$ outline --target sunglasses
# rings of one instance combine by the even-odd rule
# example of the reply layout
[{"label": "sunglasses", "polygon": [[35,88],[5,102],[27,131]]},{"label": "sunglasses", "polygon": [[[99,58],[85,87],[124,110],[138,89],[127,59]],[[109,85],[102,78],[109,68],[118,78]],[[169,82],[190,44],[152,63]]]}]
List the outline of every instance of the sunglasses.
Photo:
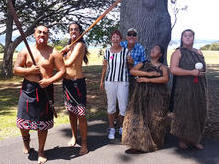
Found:
[{"label": "sunglasses", "polygon": [[137,33],[128,33],[127,36],[131,36],[136,37],[137,35]]}]

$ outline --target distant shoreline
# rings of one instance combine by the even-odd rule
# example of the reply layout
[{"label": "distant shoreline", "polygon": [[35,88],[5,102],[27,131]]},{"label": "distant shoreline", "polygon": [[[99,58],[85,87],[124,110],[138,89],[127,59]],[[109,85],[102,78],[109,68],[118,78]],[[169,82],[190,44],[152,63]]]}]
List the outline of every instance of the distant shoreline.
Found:
[{"label": "distant shoreline", "polygon": [[[219,42],[219,40],[209,39],[203,40],[205,39],[197,39],[196,41],[195,39],[194,47],[198,49],[201,47],[206,46],[204,45],[210,44],[215,42]],[[180,42],[181,41],[174,39],[170,41],[168,48],[169,50],[173,50],[177,48],[178,46],[179,48]],[[18,51],[22,50],[25,46],[23,42],[15,49]],[[0,43],[4,45],[4,36],[0,36]],[[87,48],[92,49],[101,48],[101,46],[90,46]],[[29,43],[30,45],[35,44],[33,42],[29,41]]]}]

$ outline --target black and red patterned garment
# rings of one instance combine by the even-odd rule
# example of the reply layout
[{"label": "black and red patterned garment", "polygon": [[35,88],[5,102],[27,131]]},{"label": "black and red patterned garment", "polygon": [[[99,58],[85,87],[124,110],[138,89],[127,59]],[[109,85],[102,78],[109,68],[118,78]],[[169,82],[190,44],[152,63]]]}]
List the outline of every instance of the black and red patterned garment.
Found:
[{"label": "black and red patterned garment", "polygon": [[29,81],[25,79],[24,80],[22,84],[22,88],[20,94],[18,105],[17,122],[17,127],[21,129],[30,130],[47,130],[53,127],[54,123],[53,118],[53,109],[51,105],[49,104],[49,100],[50,98],[53,102],[53,85],[50,85],[46,88],[42,89],[38,83]]},{"label": "black and red patterned garment", "polygon": [[74,114],[79,117],[86,117],[86,95],[87,95],[85,78],[72,80],[70,79],[65,79],[64,77],[63,82],[64,100],[64,102],[66,110]]}]

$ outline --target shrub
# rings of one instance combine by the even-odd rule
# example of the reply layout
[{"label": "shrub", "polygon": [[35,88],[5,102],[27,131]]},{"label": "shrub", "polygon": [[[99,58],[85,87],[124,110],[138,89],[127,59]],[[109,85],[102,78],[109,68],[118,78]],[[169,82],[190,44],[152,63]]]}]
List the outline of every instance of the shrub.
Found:
[{"label": "shrub", "polygon": [[215,42],[215,43],[204,45],[206,46],[201,47],[201,50],[208,50],[215,51],[219,51],[219,42]]},{"label": "shrub", "polygon": [[4,47],[0,42],[0,53],[3,53],[4,51]]}]

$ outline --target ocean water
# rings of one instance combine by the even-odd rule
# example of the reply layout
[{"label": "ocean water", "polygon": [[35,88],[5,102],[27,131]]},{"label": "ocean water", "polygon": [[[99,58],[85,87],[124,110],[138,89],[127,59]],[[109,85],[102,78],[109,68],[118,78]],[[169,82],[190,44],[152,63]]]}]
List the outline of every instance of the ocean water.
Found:
[{"label": "ocean water", "polygon": [[[213,43],[219,41],[217,40],[205,40],[201,39],[203,40],[195,40],[194,47],[198,49],[205,45]],[[168,49],[177,49],[175,48],[179,47],[180,43],[180,41],[176,40],[172,40],[169,45]],[[22,50],[25,46],[26,45],[22,42],[16,49],[18,51]],[[4,35],[2,36],[0,36],[0,43],[4,45],[5,39],[4,41],[5,37]],[[28,41],[29,45],[33,45],[34,43],[34,39],[28,39]],[[95,47],[93,46],[88,47],[92,49]]]}]

